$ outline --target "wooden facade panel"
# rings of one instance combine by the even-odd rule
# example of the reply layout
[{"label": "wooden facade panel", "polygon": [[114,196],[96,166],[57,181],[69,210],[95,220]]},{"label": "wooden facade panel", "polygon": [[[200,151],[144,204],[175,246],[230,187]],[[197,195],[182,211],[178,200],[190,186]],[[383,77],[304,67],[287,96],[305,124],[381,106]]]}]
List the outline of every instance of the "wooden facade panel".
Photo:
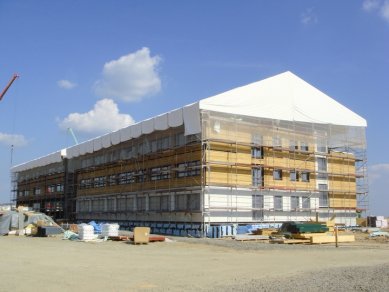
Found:
[{"label": "wooden facade panel", "polygon": [[333,198],[335,199],[330,198],[329,201],[329,207],[332,208],[356,208],[357,204],[356,200],[355,199],[337,198]]},{"label": "wooden facade panel", "polygon": [[217,151],[209,150],[211,151],[207,151],[207,161],[214,162],[219,162],[227,164],[245,164],[250,165],[252,161],[251,157],[251,153],[238,153],[221,151]]},{"label": "wooden facade panel", "polygon": [[234,143],[221,142],[217,141],[211,141],[207,143],[210,150],[221,151],[232,152],[247,153],[247,154],[251,153],[251,147],[247,145],[238,144]]},{"label": "wooden facade panel", "polygon": [[244,186],[251,186],[252,182],[251,175],[251,169],[245,168],[247,169],[231,168],[230,169],[223,167],[211,167],[209,172],[205,173],[206,185],[218,184],[229,185],[233,186],[237,185]]},{"label": "wooden facade panel", "polygon": [[331,190],[335,190],[341,192],[356,192],[356,183],[354,182],[343,181],[339,181],[331,180],[329,183],[329,189]]},{"label": "wooden facade panel", "polygon": [[355,174],[355,165],[351,163],[335,163],[329,162],[328,165],[328,171],[329,173],[340,174]]},{"label": "wooden facade panel", "polygon": [[280,152],[275,156],[265,156],[263,162],[264,160],[264,165],[273,168],[288,169],[305,170],[313,172],[315,171],[315,162],[310,160],[304,159],[293,159],[293,157],[289,157],[289,153]]}]

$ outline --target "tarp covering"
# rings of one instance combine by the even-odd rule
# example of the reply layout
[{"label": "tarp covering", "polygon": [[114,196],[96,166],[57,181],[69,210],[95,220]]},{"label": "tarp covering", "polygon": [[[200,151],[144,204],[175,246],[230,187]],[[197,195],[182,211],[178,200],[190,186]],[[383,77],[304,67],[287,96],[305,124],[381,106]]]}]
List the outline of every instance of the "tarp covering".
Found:
[{"label": "tarp covering", "polygon": [[289,71],[284,73],[256,82],[204,99],[200,101],[200,109],[234,114],[248,116],[265,118],[288,121],[294,121],[314,123],[364,127],[367,126],[366,120],[361,117]]},{"label": "tarp covering", "polygon": [[[186,106],[132,125],[117,131],[79,144],[66,149],[66,157],[69,159],[118,144],[157,130],[165,130],[170,127],[176,127],[184,125],[185,135],[197,134],[201,132],[200,111],[211,111],[287,121],[293,121],[324,124],[330,124],[357,127],[366,127],[366,120],[298,77],[289,71],[284,73],[204,99]],[[61,161],[61,150],[47,156],[13,167],[11,172],[17,172]]]},{"label": "tarp covering", "polygon": [[199,111],[199,102],[183,107],[183,117],[184,121],[185,133],[187,135],[197,134],[201,132],[200,116]]},{"label": "tarp covering", "polygon": [[155,117],[154,120],[154,124],[155,130],[164,130],[168,129],[169,125],[168,124],[168,114],[166,113]]},{"label": "tarp covering", "polygon": [[58,226],[53,220],[52,218],[42,213],[29,211],[25,212],[12,210],[14,211],[8,211],[3,214],[0,218],[0,235],[4,235],[8,234],[12,230],[21,230],[30,224],[36,224],[40,221],[47,222],[48,225]]},{"label": "tarp covering", "polygon": [[120,137],[121,131],[120,130],[110,133],[110,136],[112,145],[116,145],[120,143],[120,139],[121,135]]},{"label": "tarp covering", "polygon": [[62,150],[55,152],[43,157],[38,158],[27,163],[21,164],[16,166],[12,168],[12,172],[17,172],[22,171],[28,169],[39,167],[47,165],[54,163],[61,162],[63,156],[64,156],[66,152],[65,150]]}]

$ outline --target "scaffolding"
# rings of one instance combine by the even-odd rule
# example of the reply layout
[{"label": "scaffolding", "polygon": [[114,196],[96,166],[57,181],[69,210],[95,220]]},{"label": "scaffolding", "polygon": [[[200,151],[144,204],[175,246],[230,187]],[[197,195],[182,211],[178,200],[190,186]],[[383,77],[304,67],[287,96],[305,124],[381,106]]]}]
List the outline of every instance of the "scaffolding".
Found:
[{"label": "scaffolding", "polygon": [[19,204],[31,204],[42,211],[49,211],[58,216],[62,214],[66,219],[83,221],[88,220],[117,221],[127,224],[150,224],[160,231],[172,232],[179,225],[186,230],[198,230],[214,224],[231,225],[264,222],[279,222],[295,220],[312,220],[317,217],[321,220],[327,220],[335,215],[339,223],[352,225],[359,212],[368,212],[368,186],[367,182],[365,128],[313,123],[295,122],[244,116],[204,110],[200,111],[201,133],[185,136],[184,126],[157,131],[104,148],[55,163],[13,174],[14,198]]},{"label": "scaffolding", "polygon": [[367,159],[366,154],[365,128],[325,124],[278,120],[234,115],[211,111],[201,111],[202,129],[202,143],[204,151],[202,158],[204,173],[203,183],[204,201],[204,217],[207,224],[218,223],[223,224],[227,223],[278,222],[296,220],[312,220],[317,216],[322,220],[327,220],[335,215],[338,223],[353,225],[358,213],[368,211]]}]

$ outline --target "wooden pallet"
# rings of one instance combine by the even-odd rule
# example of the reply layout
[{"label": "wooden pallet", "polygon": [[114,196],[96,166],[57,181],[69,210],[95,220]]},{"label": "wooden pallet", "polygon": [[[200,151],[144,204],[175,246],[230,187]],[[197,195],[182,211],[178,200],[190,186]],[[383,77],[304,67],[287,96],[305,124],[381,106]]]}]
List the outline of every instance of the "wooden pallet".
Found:
[{"label": "wooden pallet", "polygon": [[108,239],[114,241],[128,241],[130,239],[129,236],[109,236]]},{"label": "wooden pallet", "polygon": [[237,241],[260,241],[269,240],[269,236],[263,235],[237,235],[232,238]]},{"label": "wooden pallet", "polygon": [[320,237],[324,236],[333,235],[329,233],[295,233],[297,234],[292,234],[293,239],[310,239],[312,237]]},{"label": "wooden pallet", "polygon": [[[150,236],[149,234],[148,242],[164,242],[165,240],[165,236],[161,235],[155,235],[151,234]],[[128,236],[128,240],[134,241],[134,236],[130,236],[129,238]]]},{"label": "wooden pallet", "polygon": [[287,244],[310,244],[310,239],[274,239],[270,240],[270,243]]}]

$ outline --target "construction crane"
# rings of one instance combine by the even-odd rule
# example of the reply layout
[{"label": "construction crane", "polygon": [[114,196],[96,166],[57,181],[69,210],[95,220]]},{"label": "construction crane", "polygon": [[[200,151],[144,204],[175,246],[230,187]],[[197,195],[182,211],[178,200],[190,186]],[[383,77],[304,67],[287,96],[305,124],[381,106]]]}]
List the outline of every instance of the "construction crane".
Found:
[{"label": "construction crane", "polygon": [[77,146],[79,144],[78,140],[75,135],[72,128],[70,127],[67,129],[68,131],[71,135],[72,136],[75,143]]},{"label": "construction crane", "polygon": [[19,76],[18,74],[14,74],[10,80],[7,85],[3,90],[0,95],[0,102],[10,87],[13,83]]}]

